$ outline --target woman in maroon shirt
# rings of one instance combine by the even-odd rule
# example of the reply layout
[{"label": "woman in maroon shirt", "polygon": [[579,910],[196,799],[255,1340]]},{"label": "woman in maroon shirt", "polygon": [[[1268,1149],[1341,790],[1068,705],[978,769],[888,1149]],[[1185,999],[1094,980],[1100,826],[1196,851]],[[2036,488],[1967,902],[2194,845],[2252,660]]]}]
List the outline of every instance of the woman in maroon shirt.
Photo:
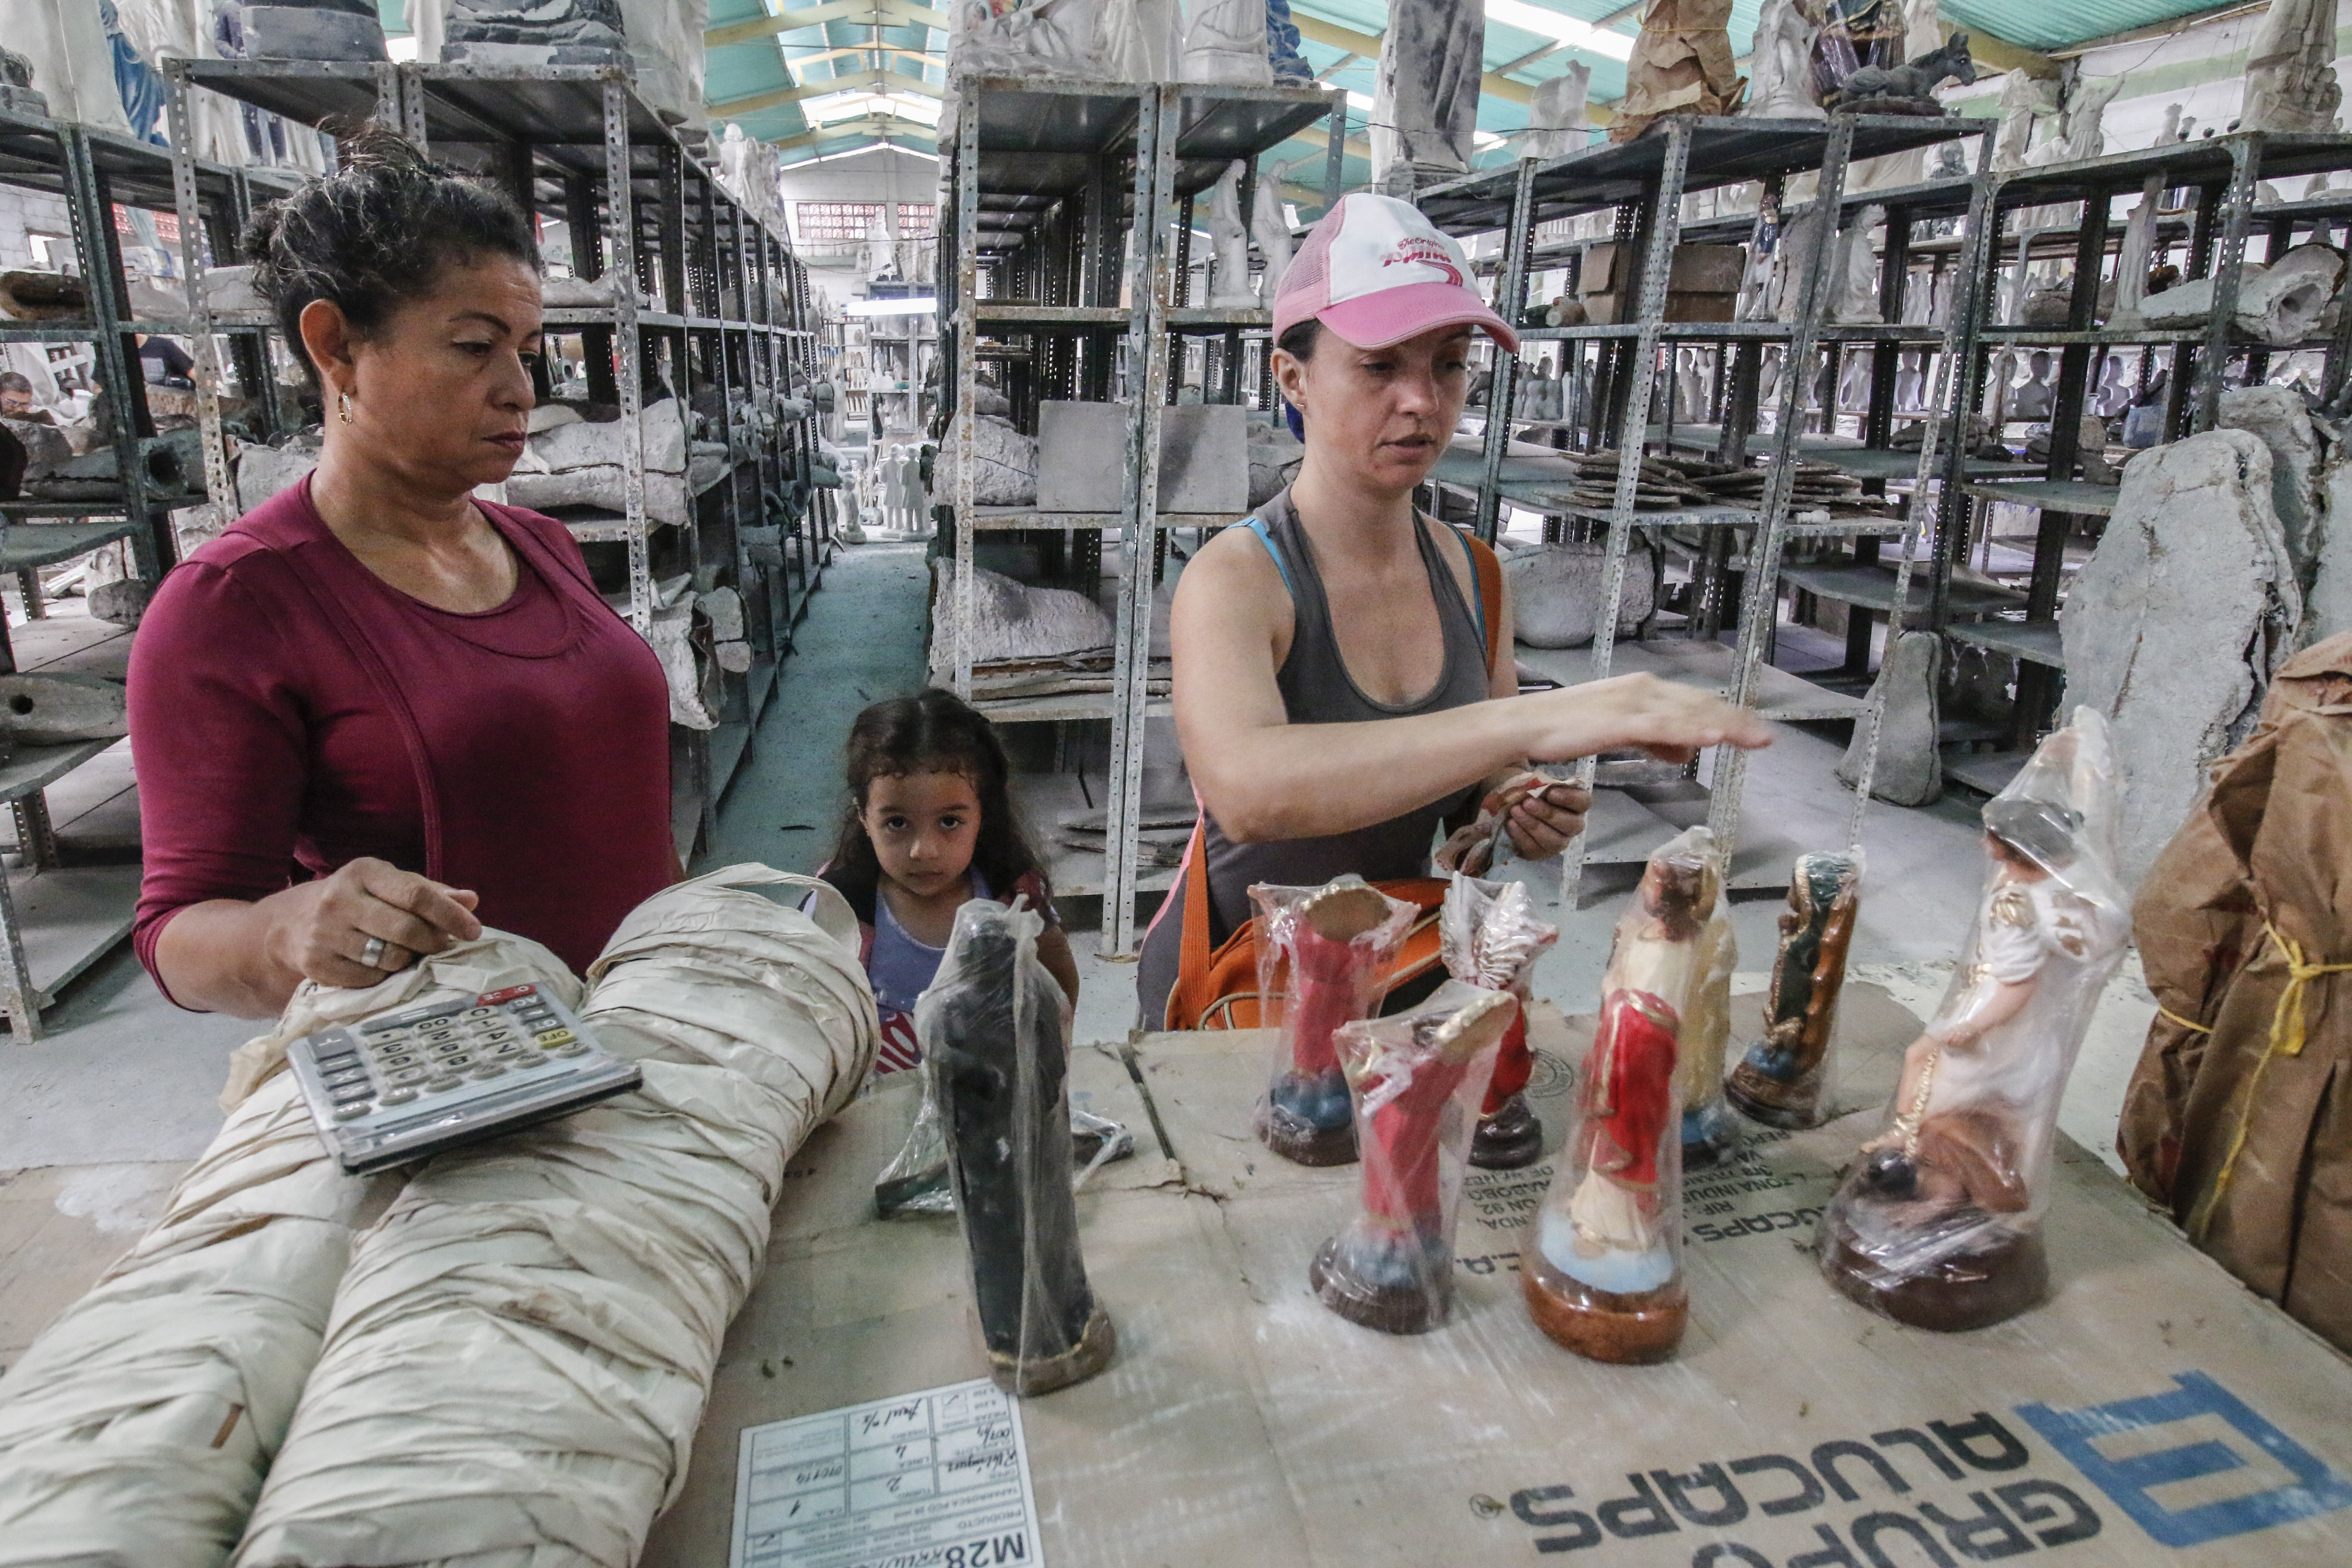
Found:
[{"label": "woman in maroon shirt", "polygon": [[345,169],[263,210],[245,238],[261,288],[316,380],[327,414],[322,458],[310,479],[252,511],[166,577],[135,639],[128,693],[146,858],[134,944],[161,987],[181,1005],[254,1016],[275,1015],[301,980],[359,987],[490,925],[542,942],[576,970],[590,963],[625,911],[678,875],[669,835],[667,695],[656,657],[595,593],[577,545],[553,519],[474,500],[475,487],[505,479],[523,450],[541,317],[537,246],[528,219],[499,194],[436,169],[392,134],[371,130],[344,142]]}]

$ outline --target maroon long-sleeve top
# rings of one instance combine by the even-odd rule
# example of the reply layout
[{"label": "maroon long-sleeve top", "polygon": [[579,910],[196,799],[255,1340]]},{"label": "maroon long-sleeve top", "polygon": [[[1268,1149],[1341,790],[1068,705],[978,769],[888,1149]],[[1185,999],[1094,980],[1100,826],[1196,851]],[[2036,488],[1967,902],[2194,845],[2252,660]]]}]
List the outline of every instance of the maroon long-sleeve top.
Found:
[{"label": "maroon long-sleeve top", "polygon": [[166,576],[139,628],[131,660],[128,713],[140,787],[145,869],[133,942],[152,974],[159,933],[179,910],[213,899],[254,900],[367,856],[478,893],[483,923],[543,942],[577,972],[592,962],[626,911],[668,882],[672,871],[667,689],[653,651],[596,594],[579,549],[560,522],[523,510],[481,504],[518,558],[517,590],[502,606],[475,615],[437,610],[383,583],[332,535],[311,503],[307,480],[256,509]]}]

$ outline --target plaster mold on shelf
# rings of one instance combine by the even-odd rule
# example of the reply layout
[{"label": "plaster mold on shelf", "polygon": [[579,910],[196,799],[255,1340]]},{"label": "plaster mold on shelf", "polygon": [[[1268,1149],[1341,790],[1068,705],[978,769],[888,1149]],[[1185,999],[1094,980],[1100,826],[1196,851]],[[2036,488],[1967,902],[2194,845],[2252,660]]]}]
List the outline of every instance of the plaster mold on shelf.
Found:
[{"label": "plaster mold on shelf", "polygon": [[2343,94],[2332,63],[2336,54],[2337,6],[2335,0],[2272,0],[2249,49],[2240,129],[2293,132],[2325,132],[2334,130]]},{"label": "plaster mold on shelf", "polygon": [[548,0],[537,5],[525,0],[450,0],[444,20],[441,61],[529,68],[546,65],[604,65],[626,63],[628,55],[620,0]]},{"label": "plaster mold on shelf", "polygon": [[[2352,629],[2352,530],[2331,531],[2322,538],[2313,563],[2313,577],[2305,602],[2301,640],[2307,646]],[[2328,519],[2352,519],[2352,442],[2337,441],[2331,445],[2317,486]]]},{"label": "plaster mold on shelf", "polygon": [[[591,506],[618,513],[625,510],[622,426],[617,421],[566,423],[531,437],[507,486],[511,504],[541,510],[557,507]],[[688,518],[688,450],[677,399],[666,397],[646,406],[641,416],[646,517],[651,521],[683,526]]]},{"label": "plaster mold on shelf", "polygon": [[[1008,576],[974,566],[971,659],[975,664],[997,660],[1049,657],[1108,647],[1115,639],[1115,628],[1109,616],[1089,598],[1071,590],[1027,586]],[[951,558],[935,561],[930,678],[940,685],[951,677],[961,618],[956,592],[957,564]]]},{"label": "plaster mold on shelf", "polygon": [[1165,82],[1176,79],[1183,51],[1183,25],[1180,0],[1104,0],[1096,18],[1096,50],[1105,75],[1110,79],[1124,82]]},{"label": "plaster mold on shelf", "polygon": [[624,47],[633,67],[637,95],[690,143],[707,143],[707,120],[704,109],[704,37],[709,18],[709,0],[618,0],[624,22]]},{"label": "plaster mold on shelf", "polygon": [[2115,510],[2092,557],[2076,577],[2060,617],[2068,700],[2095,710],[2110,722],[2125,783],[2119,866],[2126,886],[2135,888],[2191,809],[2208,768],[2250,731],[2273,669],[2293,647],[2301,610],[2271,495],[2271,455],[2261,437],[2243,430],[2216,429],[2141,453],[2126,467]]},{"label": "plaster mold on shelf", "polygon": [[1878,294],[1880,269],[1876,252],[1869,236],[1885,222],[1885,209],[1877,205],[1863,209],[1837,238],[1839,266],[1832,275],[1837,289],[1832,318],[1839,322],[1874,323],[1880,320]]},{"label": "plaster mold on shelf", "polygon": [[248,512],[300,480],[316,468],[320,454],[314,437],[297,437],[279,445],[246,445],[237,455],[234,477],[239,503]]},{"label": "plaster mold on shelf", "polygon": [[50,112],[47,99],[35,86],[33,63],[23,55],[0,47],[0,109],[13,113],[46,118]]},{"label": "plaster mold on shelf", "polygon": [[1549,159],[1580,150],[1586,144],[1591,66],[1570,60],[1560,74],[1536,86],[1530,104],[1528,130],[1519,150],[1519,156]]},{"label": "plaster mold on shelf", "polygon": [[0,731],[19,745],[47,745],[121,737],[127,733],[126,688],[120,682],[91,675],[66,673],[0,674]]},{"label": "plaster mold on shelf", "polygon": [[1265,504],[1294,480],[1303,461],[1305,447],[1292,435],[1286,425],[1269,425],[1253,418],[1246,428],[1245,437],[1250,475],[1247,500],[1251,510]]},{"label": "plaster mold on shelf", "polygon": [[388,58],[381,21],[374,0],[280,0],[272,4],[240,4],[229,0],[218,9],[235,14],[246,58],[263,59],[383,61]]},{"label": "plaster mold on shelf", "polygon": [[[2243,264],[2234,320],[2237,329],[2255,342],[2276,347],[2293,346],[2313,336],[2343,274],[2344,257],[2328,246],[2309,243],[2293,247],[2273,265]],[[2211,312],[2216,279],[2210,277],[2189,281],[2144,300],[2139,313],[2149,325],[2167,326],[2200,321]]]},{"label": "plaster mold on shelf", "polygon": [[2222,390],[2218,422],[2223,427],[2248,431],[2262,438],[2272,455],[2272,499],[2284,535],[2286,552],[2299,586],[2309,587],[2327,544],[2329,517],[2321,478],[2329,443],[2300,392],[2290,386],[2262,385]]},{"label": "plaster mold on shelf", "polygon": [[1282,181],[1294,163],[1262,162],[1253,196],[1250,239],[1260,252],[1264,265],[1260,300],[1271,309],[1292,258],[1291,224],[1281,192]]},{"label": "plaster mold on shelf", "polygon": [[[1501,562],[1502,575],[1509,588],[1517,640],[1534,648],[1581,647],[1592,642],[1599,622],[1606,544],[1597,541],[1508,547]],[[1645,545],[1629,545],[1626,554],[1623,587],[1619,607],[1618,637],[1634,634],[1654,609],[1651,553]]]},{"label": "plaster mold on shelf", "polygon": [[[1938,684],[1943,641],[1937,633],[1914,630],[1901,634],[1885,658],[1869,700],[1879,709],[1876,765],[1872,775],[1872,798],[1905,807],[1927,806],[1941,798],[1943,773],[1939,748]],[[1867,720],[1855,723],[1853,740],[1834,774],[1849,790],[1859,787],[1870,742]]]},{"label": "plaster mold on shelf", "polygon": [[1821,26],[1801,0],[1766,0],[1759,20],[1750,64],[1752,75],[1748,102],[1741,111],[1744,116],[1761,119],[1826,119],[1827,113],[1814,94],[1812,54]]}]

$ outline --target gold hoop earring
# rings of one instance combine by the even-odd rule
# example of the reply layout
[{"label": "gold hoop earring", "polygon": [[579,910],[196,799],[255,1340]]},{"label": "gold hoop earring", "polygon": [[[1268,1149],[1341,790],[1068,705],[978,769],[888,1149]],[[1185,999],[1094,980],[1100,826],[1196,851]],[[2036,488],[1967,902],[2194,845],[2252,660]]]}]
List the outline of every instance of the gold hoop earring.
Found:
[{"label": "gold hoop earring", "polygon": [[353,423],[348,394],[338,392],[338,416],[341,422],[348,425]]}]

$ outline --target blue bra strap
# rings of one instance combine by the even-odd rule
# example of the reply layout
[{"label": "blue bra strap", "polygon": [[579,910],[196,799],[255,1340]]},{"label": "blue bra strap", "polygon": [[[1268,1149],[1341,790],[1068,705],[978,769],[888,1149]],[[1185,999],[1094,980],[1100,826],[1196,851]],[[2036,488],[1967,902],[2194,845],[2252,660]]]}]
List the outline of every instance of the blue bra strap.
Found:
[{"label": "blue bra strap", "polygon": [[1296,591],[1282,554],[1273,540],[1266,523],[1262,518],[1254,515],[1243,525],[1260,539],[1281,575],[1287,592],[1295,598]]}]

